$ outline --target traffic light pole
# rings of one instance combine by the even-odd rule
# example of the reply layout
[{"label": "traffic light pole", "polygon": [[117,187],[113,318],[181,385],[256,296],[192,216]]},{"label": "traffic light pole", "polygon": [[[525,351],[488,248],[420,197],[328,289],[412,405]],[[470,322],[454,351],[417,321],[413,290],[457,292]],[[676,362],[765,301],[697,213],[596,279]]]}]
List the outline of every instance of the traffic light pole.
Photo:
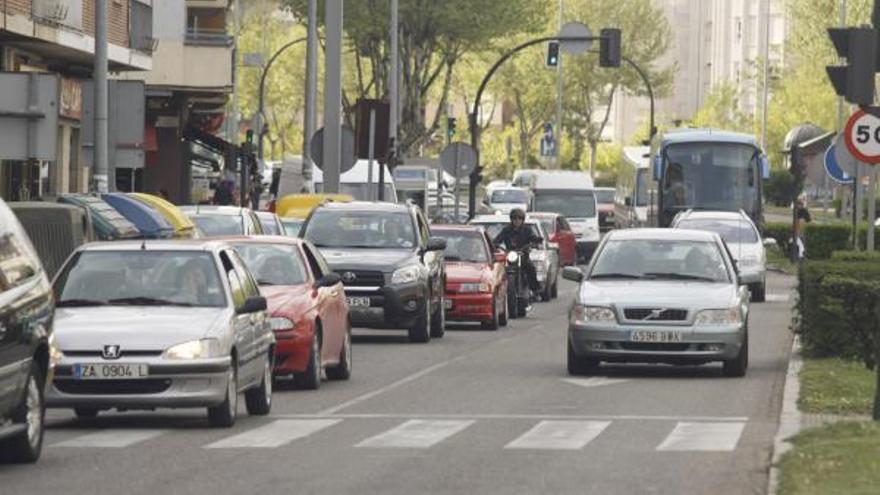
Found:
[{"label": "traffic light pole", "polygon": [[264,147],[263,142],[264,134],[263,129],[265,125],[264,107],[265,87],[266,82],[269,71],[274,63],[281,54],[294,45],[307,41],[308,37],[303,37],[292,41],[284,45],[276,51],[268,61],[266,65],[263,69],[261,75],[258,92],[258,114],[260,118],[260,128],[255,130],[258,134],[258,158],[262,164],[264,153]]},{"label": "traffic light pole", "polygon": [[657,129],[655,123],[655,99],[652,85],[647,75],[639,65],[629,58],[621,54],[621,59],[626,62],[639,74],[646,86],[650,101],[650,123],[648,143],[649,146],[657,132]]}]

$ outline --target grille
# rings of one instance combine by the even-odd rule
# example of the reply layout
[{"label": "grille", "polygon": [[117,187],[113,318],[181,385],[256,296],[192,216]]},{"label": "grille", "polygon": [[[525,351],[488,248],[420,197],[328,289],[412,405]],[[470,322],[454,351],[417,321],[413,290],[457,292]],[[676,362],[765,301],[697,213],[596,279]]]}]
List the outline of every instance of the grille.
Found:
[{"label": "grille", "polygon": [[[683,321],[687,319],[688,310],[681,309],[647,308],[626,308],[624,311],[624,315],[627,320],[635,321],[639,320],[652,321]],[[653,318],[649,318],[654,311],[661,311],[659,315]]]},{"label": "grille", "polygon": [[[163,351],[141,350],[123,350],[120,351],[120,357],[147,357],[160,356]],[[94,357],[103,359],[102,351],[79,350],[77,351],[63,351],[65,356],[74,357]]]},{"label": "grille", "polygon": [[632,351],[648,351],[671,352],[680,352],[685,351],[689,348],[690,344],[686,343],[643,343],[625,342],[620,344],[621,348]]},{"label": "grille", "polygon": [[55,380],[54,385],[60,392],[71,394],[96,395],[126,395],[157,394],[166,391],[171,385],[171,379],[112,380],[66,380]]},{"label": "grille", "polygon": [[[345,270],[336,271],[343,279],[344,286],[367,287],[384,286],[384,277],[383,272],[375,271]],[[346,273],[350,273],[356,276],[354,280],[350,282],[346,281]]]}]

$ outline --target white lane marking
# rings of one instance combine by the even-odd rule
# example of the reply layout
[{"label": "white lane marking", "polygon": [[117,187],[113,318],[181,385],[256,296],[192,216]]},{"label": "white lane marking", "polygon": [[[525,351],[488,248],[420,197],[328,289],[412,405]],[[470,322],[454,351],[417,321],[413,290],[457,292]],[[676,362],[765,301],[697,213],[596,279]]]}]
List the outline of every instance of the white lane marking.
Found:
[{"label": "white lane marking", "polygon": [[531,429],[505,446],[506,449],[533,449],[556,450],[578,450],[601,434],[611,423],[610,421],[542,421]]},{"label": "white lane marking", "polygon": [[655,450],[662,451],[714,451],[721,452],[734,450],[745,427],[745,423],[707,423],[679,422],[673,430],[667,437]]},{"label": "white lane marking", "polygon": [[339,411],[368,400],[381,394],[401,386],[418,379],[432,372],[442,368],[456,361],[463,359],[466,356],[460,356],[434,365],[371,392],[369,392],[330,408],[324,410],[318,413],[317,416],[323,416],[335,414]]},{"label": "white lane marking", "polygon": [[312,420],[279,420],[237,435],[232,436],[204,446],[209,449],[234,448],[275,448],[305,437],[341,422],[341,419],[314,419]]},{"label": "white lane marking", "polygon": [[354,447],[389,448],[428,448],[461,431],[475,422],[471,420],[428,420],[417,419],[407,421],[392,429],[358,443]]},{"label": "white lane marking", "polygon": [[555,414],[422,414],[412,413],[408,414],[394,413],[343,413],[330,415],[308,414],[281,414],[271,416],[276,419],[340,418],[345,419],[407,419],[415,417],[426,419],[471,419],[476,420],[480,419],[495,420],[549,420],[553,419],[566,420],[592,420],[601,421],[605,420],[662,421],[719,422],[746,422],[750,418],[742,416],[684,416],[662,415],[577,415]]},{"label": "white lane marking", "polygon": [[790,294],[766,294],[765,299],[768,302],[788,302],[790,299]]},{"label": "white lane marking", "polygon": [[561,381],[582,387],[587,388],[609,385],[630,381],[626,379],[616,379],[601,377],[593,377],[591,378],[562,378]]},{"label": "white lane marking", "polygon": [[100,448],[124,448],[159,436],[170,431],[162,429],[107,429],[65,440],[51,446],[56,447]]}]

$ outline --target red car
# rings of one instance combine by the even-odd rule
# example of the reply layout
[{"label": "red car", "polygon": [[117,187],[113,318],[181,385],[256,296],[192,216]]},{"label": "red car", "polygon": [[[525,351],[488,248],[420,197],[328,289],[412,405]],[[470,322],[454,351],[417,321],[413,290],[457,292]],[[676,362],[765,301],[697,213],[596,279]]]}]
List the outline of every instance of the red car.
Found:
[{"label": "red car", "polygon": [[574,266],[577,262],[577,250],[576,237],[564,215],[558,213],[546,212],[529,212],[528,216],[536,219],[541,222],[544,229],[548,234],[549,237],[548,242],[556,243],[559,247],[559,258],[560,266]]},{"label": "red car", "polygon": [[447,321],[479,321],[484,329],[494,330],[507,325],[508,316],[507,303],[507,282],[503,258],[496,259],[491,248],[491,241],[483,228],[476,226],[441,226],[431,226],[432,235],[446,239],[447,245],[444,252],[446,275],[445,291],[446,317]]},{"label": "red car", "polygon": [[340,276],[330,270],[320,252],[310,242],[288,237],[270,236],[252,236],[227,239],[251,271],[267,301],[271,324],[276,340],[274,370],[276,376],[293,376],[296,387],[308,389],[319,389],[323,370],[329,379],[344,380],[350,377],[352,366],[351,343],[351,328],[348,309]]}]

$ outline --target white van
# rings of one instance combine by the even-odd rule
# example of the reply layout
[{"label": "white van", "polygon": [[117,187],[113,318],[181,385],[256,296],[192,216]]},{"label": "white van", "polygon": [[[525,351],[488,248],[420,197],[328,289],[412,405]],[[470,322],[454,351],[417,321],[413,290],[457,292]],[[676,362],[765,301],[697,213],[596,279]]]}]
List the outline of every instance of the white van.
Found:
[{"label": "white van", "polygon": [[[369,160],[358,160],[352,169],[342,174],[340,178],[340,185],[338,193],[351,195],[355,200],[362,201],[378,200],[379,167],[384,167],[384,202],[397,203],[397,193],[394,183],[393,176],[389,168],[374,161],[372,175],[373,193],[371,199],[369,184]],[[323,172],[316,167],[312,174],[314,193],[324,193]]]},{"label": "white van", "polygon": [[592,180],[587,173],[576,171],[540,171],[534,174],[530,211],[559,213],[566,217],[576,236],[578,260],[588,261],[600,240],[600,232],[597,201]]},{"label": "white van", "polygon": [[655,188],[651,175],[650,160],[650,148],[646,146],[624,147],[623,156],[618,171],[615,195],[615,205],[614,218],[616,228],[637,228],[649,226],[649,210],[650,198]]}]

